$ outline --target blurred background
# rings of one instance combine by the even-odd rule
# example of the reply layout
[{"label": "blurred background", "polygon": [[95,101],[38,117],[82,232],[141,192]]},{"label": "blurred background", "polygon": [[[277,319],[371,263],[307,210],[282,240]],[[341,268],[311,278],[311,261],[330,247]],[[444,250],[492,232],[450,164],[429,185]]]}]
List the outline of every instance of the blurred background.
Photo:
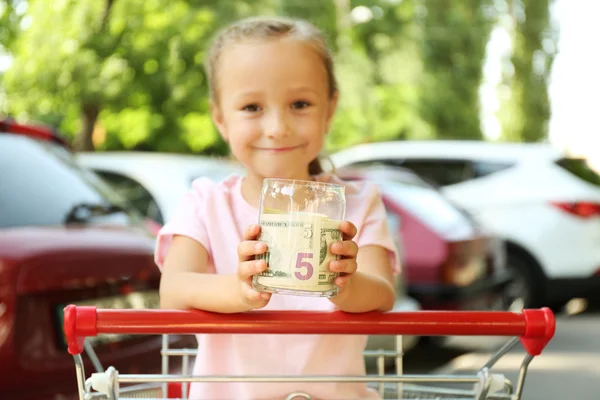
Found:
[{"label": "blurred background", "polygon": [[0,69],[2,76],[0,112],[19,118],[33,119],[56,126],[73,143],[76,150],[141,150],[217,154],[228,153],[207,116],[207,87],[202,64],[206,47],[215,31],[237,18],[260,14],[282,14],[307,18],[326,32],[335,51],[343,101],[328,145],[329,152],[359,143],[383,140],[452,139],[546,141],[580,152],[598,144],[590,118],[592,86],[600,81],[597,76],[598,58],[585,43],[598,32],[591,17],[599,7],[593,0],[559,1],[480,0],[456,1],[376,0],[370,1],[322,0],[192,1],[45,1],[5,0],[0,7],[2,27]]},{"label": "blurred background", "polygon": [[[204,175],[218,181],[241,171],[212,124],[208,111],[208,90],[203,63],[207,47],[215,32],[236,19],[256,15],[283,15],[306,18],[325,31],[334,52],[342,99],[326,144],[327,157],[343,179],[375,181],[381,189],[391,230],[402,258],[403,274],[397,278],[397,310],[511,310],[547,306],[558,314],[558,333],[544,356],[532,364],[526,399],[559,399],[576,392],[578,400],[597,399],[600,358],[598,303],[600,290],[600,127],[597,121],[600,61],[592,39],[600,37],[598,0],[99,0],[0,0],[0,376],[0,399],[71,399],[76,385],[72,360],[66,353],[62,330],[62,308],[67,304],[93,304],[105,307],[157,307],[159,272],[152,260],[155,236],[193,180]],[[475,369],[505,340],[500,338],[404,337],[405,373],[457,372]],[[113,336],[91,340],[97,363],[86,357],[87,372],[113,365],[122,372],[145,373],[160,370],[160,338]],[[514,380],[523,349],[517,348],[499,367]],[[393,337],[370,337],[369,349],[393,349]],[[174,345],[189,345],[187,338],[172,337]]]}]

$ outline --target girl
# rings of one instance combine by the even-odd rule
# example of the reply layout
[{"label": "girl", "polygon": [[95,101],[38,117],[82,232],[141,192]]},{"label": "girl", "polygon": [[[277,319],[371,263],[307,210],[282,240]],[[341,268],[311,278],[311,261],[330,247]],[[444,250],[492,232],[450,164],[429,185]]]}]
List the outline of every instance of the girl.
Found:
[{"label": "girl", "polygon": [[[333,69],[332,57],[320,32],[308,22],[279,18],[252,18],[233,24],[218,35],[207,56],[207,64],[213,121],[235,157],[246,169],[246,176],[232,176],[217,184],[204,177],[195,181],[191,190],[182,200],[178,214],[163,227],[157,238],[156,261],[162,272],[160,289],[161,307],[173,309],[198,309],[222,313],[237,313],[257,309],[286,310],[340,310],[353,313],[391,310],[395,300],[393,275],[398,269],[395,247],[387,229],[384,206],[374,185],[364,183],[346,184],[347,220],[342,223],[343,241],[332,245],[332,252],[343,257],[329,266],[342,275],[335,281],[340,293],[332,299],[295,296],[272,295],[255,291],[251,285],[252,276],[266,269],[265,261],[254,261],[255,256],[266,251],[266,244],[259,242],[258,207],[263,178],[272,177],[342,183],[336,176],[322,172],[318,158],[338,102],[338,91]],[[194,375],[365,375],[363,352],[367,337],[347,335],[221,335],[197,335],[199,347],[194,369]],[[377,398],[377,394],[360,383],[283,384],[277,383],[208,383],[191,385],[191,399],[282,399],[294,391],[304,391],[316,399],[352,399]]]}]

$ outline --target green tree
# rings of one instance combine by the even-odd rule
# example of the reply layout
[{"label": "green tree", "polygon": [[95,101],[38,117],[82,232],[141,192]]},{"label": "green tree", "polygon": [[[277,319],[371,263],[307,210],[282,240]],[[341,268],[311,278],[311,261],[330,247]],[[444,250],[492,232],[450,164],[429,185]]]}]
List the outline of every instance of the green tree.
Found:
[{"label": "green tree", "polygon": [[[258,14],[280,14],[306,18],[324,30],[334,50],[341,97],[337,115],[328,138],[328,148],[333,150],[360,142],[397,139],[460,138],[480,139],[479,92],[485,48],[493,22],[507,12],[499,6],[511,0],[424,1],[420,0],[230,0],[62,0],[57,2],[29,0],[25,16],[15,12],[23,0],[4,0],[0,7],[0,39],[8,44],[14,58],[13,65],[2,78],[7,99],[1,107],[17,116],[52,123],[73,138],[77,149],[133,149],[224,154],[228,149],[214,128],[209,115],[208,92],[203,64],[208,43],[217,30],[235,19]],[[549,114],[547,104],[547,76],[553,57],[553,40],[548,41],[548,7],[552,0],[529,0],[521,6],[526,18],[515,25],[514,77],[509,81],[513,95],[504,112],[505,133],[526,140],[536,140],[543,134]],[[29,27],[20,31],[20,18],[27,18]],[[356,18],[357,10],[369,18]]]},{"label": "green tree", "polygon": [[509,88],[509,96],[503,105],[501,112],[501,119],[503,126],[503,139],[511,141],[535,142],[545,139],[548,134],[548,125],[551,114],[550,102],[548,92],[548,85],[553,62],[557,52],[558,30],[552,23],[550,17],[550,8],[553,0],[508,0],[508,7],[514,18],[513,35],[513,50],[510,61],[511,68],[505,79]]},{"label": "green tree", "polygon": [[372,117],[368,123],[371,129],[366,140],[371,141],[398,139],[416,139],[431,138],[431,130],[423,121],[419,113],[419,83],[423,76],[423,67],[421,57],[422,30],[418,21],[420,2],[416,0],[405,0],[400,2],[373,0],[352,3],[358,8],[360,5],[370,7],[374,19],[368,22],[355,25],[353,31],[354,46],[363,51],[371,62],[371,73],[372,95],[368,98],[363,95],[364,90],[357,91],[358,97],[371,106],[373,112],[366,114]]},{"label": "green tree", "polygon": [[16,43],[14,64],[6,75],[5,84],[10,98],[9,107],[14,113],[59,125],[63,131],[75,136],[75,149],[86,150],[93,149],[92,134],[106,134],[99,142],[103,148],[158,149],[169,151],[211,151],[223,153],[226,149],[213,127],[208,114],[207,87],[203,65],[206,44],[216,30],[231,20],[263,11],[266,2],[253,2],[252,6],[243,1],[125,0],[67,0],[56,3],[36,0],[30,4],[28,15],[33,22]]},{"label": "green tree", "polygon": [[437,138],[470,139],[482,139],[480,124],[479,88],[482,77],[482,67],[485,56],[485,49],[491,30],[494,15],[493,0],[466,0],[458,2],[447,0],[423,1],[424,13],[422,20],[423,31],[422,50],[423,65],[425,73],[419,93],[421,100],[419,108],[422,118],[431,125]]},{"label": "green tree", "polygon": [[22,14],[17,11],[17,7],[21,4],[26,4],[26,0],[0,0],[0,50],[4,49],[9,50],[19,34],[20,29],[19,27],[22,20]]},{"label": "green tree", "polygon": [[[22,21],[23,11],[23,7],[27,5],[25,0],[0,0],[0,58],[5,60],[10,57],[12,48],[20,32],[20,25]],[[0,116],[9,112],[5,104],[7,96],[3,82],[3,70],[0,70]]]}]

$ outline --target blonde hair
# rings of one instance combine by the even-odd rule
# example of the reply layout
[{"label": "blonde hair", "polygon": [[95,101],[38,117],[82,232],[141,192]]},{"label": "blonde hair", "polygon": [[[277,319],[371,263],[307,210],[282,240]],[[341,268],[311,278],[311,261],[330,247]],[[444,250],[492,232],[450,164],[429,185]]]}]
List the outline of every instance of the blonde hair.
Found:
[{"label": "blonde hair", "polygon": [[217,98],[218,86],[218,72],[219,63],[223,50],[229,45],[241,42],[245,40],[264,40],[287,37],[304,41],[315,49],[322,59],[326,70],[329,86],[329,93],[332,97],[339,90],[334,71],[332,55],[323,33],[313,25],[307,21],[282,17],[253,17],[241,20],[227,27],[218,33],[208,51],[205,64],[211,99]]},{"label": "blonde hair", "polygon": [[[225,28],[218,33],[208,51],[205,64],[208,81],[210,97],[213,101],[218,99],[218,72],[220,57],[227,46],[247,40],[266,40],[286,37],[304,41],[315,49],[322,59],[327,75],[329,87],[329,94],[331,98],[339,91],[333,65],[333,57],[323,33],[312,24],[304,20],[281,17],[254,17],[241,20]],[[314,175],[324,172],[318,157],[309,164],[309,174]]]}]

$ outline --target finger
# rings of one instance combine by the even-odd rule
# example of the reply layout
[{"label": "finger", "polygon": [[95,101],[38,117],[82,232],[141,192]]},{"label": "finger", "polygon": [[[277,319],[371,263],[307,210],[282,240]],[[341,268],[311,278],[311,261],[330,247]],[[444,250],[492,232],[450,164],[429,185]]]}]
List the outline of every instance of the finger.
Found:
[{"label": "finger", "polygon": [[238,275],[242,280],[246,280],[256,274],[264,271],[267,267],[267,263],[263,260],[251,260],[245,261],[240,263],[238,269]]},{"label": "finger", "polygon": [[238,246],[237,250],[240,261],[246,261],[254,258],[255,255],[263,254],[267,249],[266,243],[258,241],[242,241]]},{"label": "finger", "polygon": [[252,304],[253,308],[262,308],[267,304],[271,297],[271,293],[264,292],[260,292],[256,290],[248,283],[242,283],[242,295],[250,302],[256,304]]},{"label": "finger", "polygon": [[251,284],[243,282],[241,289],[242,295],[247,301],[253,302],[260,301],[261,299],[261,292],[259,292],[253,288],[252,288]]},{"label": "finger", "polygon": [[[265,292],[261,292],[261,298],[262,300],[266,300],[268,302],[270,300],[272,293]],[[266,306],[266,303],[265,304]]]},{"label": "finger", "polygon": [[342,232],[343,240],[349,240],[353,239],[357,232],[357,229],[354,224],[348,221],[343,221],[340,225],[340,231]]},{"label": "finger", "polygon": [[345,241],[340,241],[336,242],[331,245],[331,252],[334,254],[346,257],[356,257],[358,252],[358,245],[354,242],[350,240]]},{"label": "finger", "polygon": [[334,281],[334,284],[340,288],[341,289],[347,286],[349,282],[351,276],[345,275],[337,277]]},{"label": "finger", "polygon": [[352,274],[356,272],[357,268],[357,264],[355,259],[351,258],[347,259],[337,260],[330,262],[330,269],[332,272],[341,273]]},{"label": "finger", "polygon": [[261,231],[260,226],[260,225],[255,224],[251,224],[245,231],[243,236],[243,240],[246,241],[250,241],[258,239],[259,236]]}]

